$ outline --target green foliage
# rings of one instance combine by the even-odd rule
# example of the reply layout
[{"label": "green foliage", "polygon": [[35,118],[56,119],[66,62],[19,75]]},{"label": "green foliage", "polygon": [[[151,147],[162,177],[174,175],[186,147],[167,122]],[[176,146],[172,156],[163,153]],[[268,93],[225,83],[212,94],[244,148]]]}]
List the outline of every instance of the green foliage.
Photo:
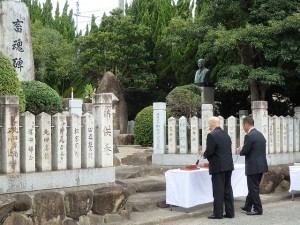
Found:
[{"label": "green foliage", "polygon": [[148,106],[140,111],[136,116],[134,122],[135,120],[134,129],[134,140],[135,144],[141,145],[144,146],[152,146],[153,140],[153,106]]},{"label": "green foliage", "polygon": [[86,103],[91,103],[93,98],[93,94],[94,95],[96,91],[96,87],[95,89],[91,84],[86,84],[85,86],[85,90],[83,96],[83,102]]},{"label": "green foliage", "polygon": [[34,61],[36,74],[36,79],[47,84],[54,89],[61,95],[63,96],[65,91],[70,88],[70,86],[75,79],[78,79],[78,73],[76,70],[78,69],[75,56],[75,49],[74,45],[67,42],[59,32],[53,29],[49,28],[44,28],[41,23],[38,21],[32,25],[32,39],[34,55]]},{"label": "green foliage", "polygon": [[0,53],[0,96],[9,95],[18,96],[19,98],[19,110],[20,112],[24,112],[26,103],[24,94],[21,83],[18,78],[17,72],[10,62],[8,58],[1,52]]},{"label": "green foliage", "polygon": [[172,116],[177,117],[186,116],[184,117],[190,118],[194,116],[200,116],[201,114],[201,90],[200,86],[198,86],[194,84],[189,84],[191,85],[179,86],[177,87],[170,92],[166,98],[166,100],[167,106],[170,111],[172,115]]},{"label": "green foliage", "polygon": [[29,111],[34,114],[37,115],[43,112],[50,114],[54,114],[62,111],[62,101],[58,93],[46,84],[38,81],[23,81],[22,84],[26,98],[26,110]]}]

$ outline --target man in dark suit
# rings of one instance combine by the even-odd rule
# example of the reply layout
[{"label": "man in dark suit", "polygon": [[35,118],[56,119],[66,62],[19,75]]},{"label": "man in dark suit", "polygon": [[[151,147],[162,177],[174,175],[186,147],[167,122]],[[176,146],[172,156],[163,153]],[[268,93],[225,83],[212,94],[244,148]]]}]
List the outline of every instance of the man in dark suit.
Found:
[{"label": "man in dark suit", "polygon": [[[214,202],[213,203],[213,214],[207,218],[212,219],[222,219],[223,217],[228,218],[234,218],[235,215],[234,210],[234,204],[233,193],[231,183],[231,179],[232,171],[234,168],[233,164],[231,144],[231,140],[229,136],[225,131],[220,128],[220,122],[218,117],[211,117],[209,120],[209,130],[211,131],[207,136],[207,146],[205,151],[200,151],[200,155],[206,158],[209,162],[209,174],[212,175],[212,182]],[[225,215],[223,215],[223,203],[225,203]]]},{"label": "man in dark suit", "polygon": [[268,168],[266,156],[266,140],[261,132],[260,132],[254,128],[254,120],[250,117],[245,117],[243,120],[243,128],[246,133],[243,147],[236,150],[241,156],[245,156],[245,173],[247,177],[248,193],[244,207],[241,207],[242,210],[246,212],[247,215],[262,215],[263,211],[261,202],[259,194],[259,186],[264,172],[268,172]]}]

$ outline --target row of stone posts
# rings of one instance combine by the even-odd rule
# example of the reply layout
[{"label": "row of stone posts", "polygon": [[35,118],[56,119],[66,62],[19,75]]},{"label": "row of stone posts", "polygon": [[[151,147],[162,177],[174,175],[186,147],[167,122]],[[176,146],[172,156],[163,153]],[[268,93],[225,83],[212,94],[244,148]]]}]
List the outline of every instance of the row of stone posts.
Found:
[{"label": "row of stone posts", "polygon": [[[11,181],[15,183],[19,181],[22,187],[12,188],[18,191],[33,190],[57,187],[58,188],[80,184],[84,185],[114,182],[115,177],[113,165],[113,100],[117,100],[112,93],[104,93],[94,95],[93,114],[85,114],[81,116],[67,112],[59,113],[52,116],[42,113],[36,116],[27,111],[19,116],[18,96],[0,96],[0,183],[7,187],[7,190],[0,190],[5,192],[12,186]],[[49,180],[39,181],[34,176],[40,177],[41,173],[45,173],[45,177],[49,174]],[[45,185],[35,184],[29,183],[33,180],[41,183],[45,182]],[[69,183],[61,178],[64,177],[75,181]],[[101,168],[107,168],[102,172],[106,174],[101,174]],[[32,179],[28,177],[33,175]],[[58,176],[54,176],[53,172]]]},{"label": "row of stone posts", "polygon": [[[154,151],[152,162],[155,164],[189,164],[194,161],[198,154],[198,150],[206,148],[206,138],[209,131],[208,126],[208,120],[213,114],[213,105],[209,104],[202,104],[201,118],[193,117],[188,123],[187,118],[183,117],[178,119],[178,126],[176,119],[172,117],[166,120],[166,103],[154,103],[153,108],[153,128],[154,126],[153,140],[155,144],[153,145]],[[255,122],[255,127],[263,133],[267,141],[267,146],[266,146],[268,157],[270,164],[291,163],[300,159],[299,148],[300,150],[300,126],[299,121],[300,107],[295,107],[295,117],[272,116],[268,116],[268,104],[264,101],[256,101],[252,103],[252,116]],[[232,153],[236,156],[236,148],[243,145],[245,133],[240,125],[244,117],[240,114],[239,120],[231,115],[226,121],[226,128],[225,125],[225,119],[221,116],[219,116],[221,122],[220,126],[227,131],[232,141]],[[190,127],[190,142],[188,139],[188,127]],[[199,135],[200,130],[202,130],[202,136]],[[201,138],[201,143],[198,139]],[[166,133],[168,134],[166,138]]]}]

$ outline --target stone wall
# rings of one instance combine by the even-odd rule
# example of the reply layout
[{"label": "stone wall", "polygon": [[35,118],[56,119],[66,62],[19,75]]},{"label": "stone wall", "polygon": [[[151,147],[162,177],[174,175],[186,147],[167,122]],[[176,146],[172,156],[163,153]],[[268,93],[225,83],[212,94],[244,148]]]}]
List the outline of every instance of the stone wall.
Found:
[{"label": "stone wall", "polygon": [[111,185],[109,186],[104,186],[93,189],[84,189],[54,190],[42,192],[31,192],[13,195],[2,195],[0,201],[0,224],[7,225],[88,225],[96,225],[121,221],[129,219],[129,213],[124,208],[130,194],[129,189],[118,185]]}]

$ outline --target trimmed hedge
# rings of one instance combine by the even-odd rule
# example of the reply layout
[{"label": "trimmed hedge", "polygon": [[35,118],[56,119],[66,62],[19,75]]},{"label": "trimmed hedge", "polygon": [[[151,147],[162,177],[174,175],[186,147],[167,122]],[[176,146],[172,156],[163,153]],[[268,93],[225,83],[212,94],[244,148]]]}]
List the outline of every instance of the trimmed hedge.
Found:
[{"label": "trimmed hedge", "polygon": [[152,146],[153,142],[153,106],[148,106],[140,111],[136,116],[134,122],[135,120],[134,127],[134,143],[143,146]]},{"label": "trimmed hedge", "polygon": [[37,115],[43,112],[47,113],[52,115],[63,110],[62,104],[62,100],[56,91],[46,84],[39,81],[23,81],[22,84],[26,98],[26,111],[28,111],[36,115]]},{"label": "trimmed hedge", "polygon": [[18,96],[19,98],[19,109],[20,113],[24,112],[26,103],[24,94],[21,83],[18,78],[17,72],[6,56],[1,52],[0,53],[0,96],[9,95]]},{"label": "trimmed hedge", "polygon": [[201,95],[201,87],[194,84],[190,84],[190,85],[179,86],[175,88],[167,95],[166,100],[167,106],[173,116],[178,118],[182,116],[184,116],[188,118],[195,116],[200,116],[201,114],[201,104],[202,100]]}]

